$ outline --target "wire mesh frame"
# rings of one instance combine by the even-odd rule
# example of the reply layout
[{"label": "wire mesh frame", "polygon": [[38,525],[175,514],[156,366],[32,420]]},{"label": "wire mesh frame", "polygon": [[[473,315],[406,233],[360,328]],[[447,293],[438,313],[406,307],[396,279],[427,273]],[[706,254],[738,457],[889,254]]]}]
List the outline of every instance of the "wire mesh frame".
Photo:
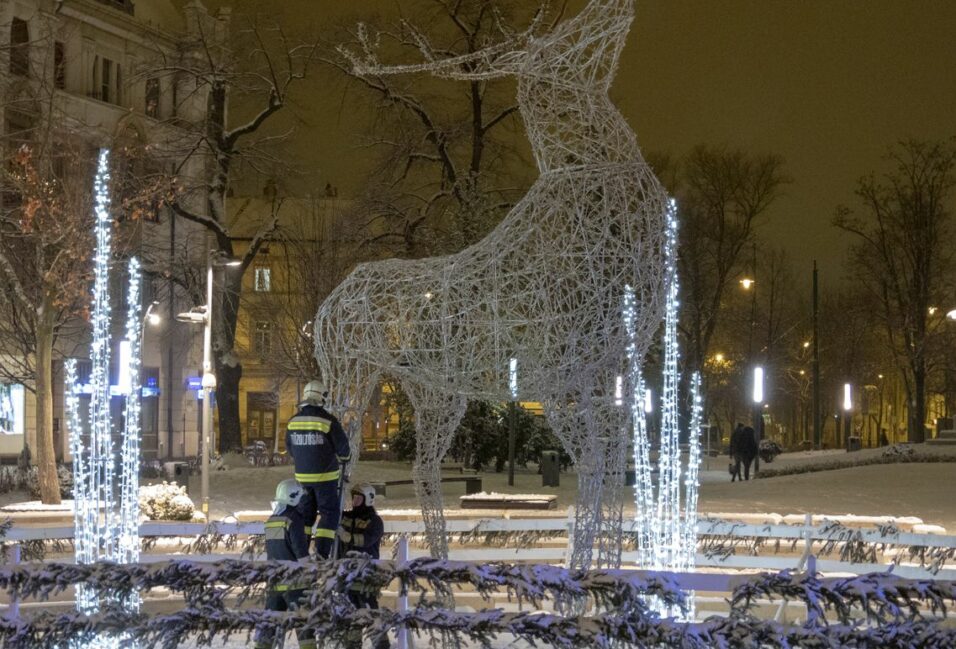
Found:
[{"label": "wire mesh frame", "polygon": [[[417,260],[390,260],[360,265],[320,306],[315,321],[316,359],[332,390],[332,407],[341,415],[357,455],[361,420],[376,382],[385,374],[399,380],[416,409],[417,455],[413,472],[434,556],[446,556],[440,466],[469,399],[513,400],[508,371],[516,359],[518,398],[543,402],[548,421],[575,464],[579,482],[571,566],[590,566],[596,539],[602,564],[620,562],[623,467],[627,450],[629,404],[621,405],[614,395],[616,378],[626,373],[628,349],[642,359],[660,325],[665,297],[665,221],[670,200],[640,152],[635,135],[608,96],[634,15],[634,0],[591,0],[581,13],[549,30],[540,30],[540,22],[474,54],[436,61],[422,39],[423,64],[388,66],[379,63],[365,31],[361,55],[342,50],[360,75],[422,73],[462,80],[515,77],[520,111],[540,174],[524,198],[485,239],[453,255]],[[634,291],[636,310],[629,338],[620,313],[627,285]]]}]

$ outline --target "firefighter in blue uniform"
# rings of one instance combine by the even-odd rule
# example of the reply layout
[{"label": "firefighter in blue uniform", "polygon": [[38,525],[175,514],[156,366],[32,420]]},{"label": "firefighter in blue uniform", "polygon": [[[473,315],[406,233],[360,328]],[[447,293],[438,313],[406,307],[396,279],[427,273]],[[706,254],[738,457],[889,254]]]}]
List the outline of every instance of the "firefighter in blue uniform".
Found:
[{"label": "firefighter in blue uniform", "polygon": [[[299,508],[303,503],[306,493],[302,485],[291,478],[279,483],[277,487],[273,515],[265,522],[265,542],[267,559],[272,560],[303,561],[309,558],[309,538],[306,528],[306,520]],[[296,584],[270,584],[266,597],[266,609],[273,611],[293,611],[305,600],[304,587]],[[273,649],[276,641],[275,629],[268,627],[257,630],[254,648],[259,649]],[[297,630],[299,649],[316,649],[317,645],[312,632],[307,630]]]},{"label": "firefighter in blue uniform", "polygon": [[348,439],[339,421],[325,409],[328,392],[319,381],[310,381],[305,387],[298,413],[287,422],[286,449],[293,456],[295,468],[295,478],[304,488],[318,517],[313,528],[316,556],[321,559],[330,558],[336,531],[341,514],[341,486],[345,479],[344,469],[351,456]]},{"label": "firefighter in blue uniform", "polygon": [[[351,487],[352,509],[344,512],[337,532],[341,548],[340,557],[352,551],[362,553],[374,559],[380,559],[380,545],[384,532],[384,524],[374,507],[376,492],[370,483],[362,483]],[[378,591],[367,587],[353,585],[347,595],[355,607],[378,608]],[[345,649],[360,649],[362,629],[352,628],[345,643]],[[388,637],[381,637],[374,645],[374,649],[389,649]]]}]

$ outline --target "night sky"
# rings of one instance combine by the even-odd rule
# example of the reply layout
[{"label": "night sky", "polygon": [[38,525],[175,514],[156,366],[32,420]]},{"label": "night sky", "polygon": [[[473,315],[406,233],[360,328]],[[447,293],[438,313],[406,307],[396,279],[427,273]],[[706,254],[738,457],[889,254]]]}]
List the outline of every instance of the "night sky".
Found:
[{"label": "night sky", "polygon": [[[813,258],[819,259],[825,284],[842,276],[845,241],[830,224],[836,205],[850,201],[857,177],[879,167],[887,144],[906,138],[940,139],[956,134],[956,1],[872,0],[850,2],[843,0],[647,0],[638,2],[638,14],[614,92],[618,105],[635,128],[644,150],[680,153],[701,142],[783,155],[792,181],[760,230],[764,241],[787,248],[797,273],[808,272]],[[300,97],[297,110],[310,124],[300,130],[295,152],[316,183],[331,180],[345,197],[356,185],[365,153],[356,148],[365,122],[344,107],[341,86],[327,84],[320,75],[310,84],[308,97]],[[297,25],[316,24],[392,9],[401,4],[384,0],[296,0],[283,3],[257,3],[295,18]]]}]

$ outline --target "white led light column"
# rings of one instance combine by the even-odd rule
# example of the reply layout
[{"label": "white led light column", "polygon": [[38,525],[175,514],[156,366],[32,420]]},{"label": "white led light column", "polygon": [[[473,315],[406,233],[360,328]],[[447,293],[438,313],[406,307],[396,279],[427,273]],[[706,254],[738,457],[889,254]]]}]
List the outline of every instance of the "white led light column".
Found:
[{"label": "white led light column", "polygon": [[[692,402],[687,426],[688,452],[686,472],[683,467],[680,446],[681,427],[679,401],[679,346],[677,334],[679,311],[679,292],[677,270],[677,206],[672,202],[668,212],[666,257],[668,285],[663,334],[664,341],[663,386],[660,402],[662,415],[658,459],[658,484],[656,490],[653,483],[647,420],[652,413],[650,390],[645,387],[641,369],[642,357],[637,354],[635,343],[628,347],[627,354],[630,370],[631,404],[635,473],[636,531],[639,567],[654,570],[691,570],[695,564],[697,537],[697,508],[699,489],[700,446],[699,435],[702,417],[702,402],[699,373],[692,374],[690,385]],[[632,289],[628,286],[623,309],[623,318],[628,336],[633,336],[636,299]],[[653,599],[647,603],[663,615],[675,615],[678,611],[667,609],[659,600]],[[681,486],[683,490],[683,511],[681,507]]]},{"label": "white led light column", "polygon": [[122,440],[121,463],[119,544],[117,560],[122,563],[134,563],[138,561],[140,552],[139,521],[140,510],[138,501],[141,428],[141,363],[143,327],[141,285],[142,281],[140,262],[135,257],[130,259],[128,264],[129,280],[127,298],[126,342],[130,350],[128,358],[128,392],[126,396],[125,419]]},{"label": "white led light column", "polygon": [[[66,361],[66,411],[73,462],[74,490],[75,557],[78,564],[89,564],[101,560],[125,563],[137,562],[140,550],[138,501],[140,437],[140,380],[142,327],[141,310],[141,272],[138,260],[130,259],[127,305],[126,343],[130,354],[124,356],[126,366],[121,369],[126,396],[125,423],[121,435],[121,449],[114,448],[110,409],[111,389],[109,375],[111,352],[111,325],[109,279],[112,220],[110,212],[109,152],[105,149],[100,152],[95,183],[95,223],[96,243],[94,266],[89,423],[88,436],[83,433],[80,410],[80,393],[75,360]],[[134,592],[98,592],[78,584],[76,597],[78,611],[90,615],[98,613],[103,605],[138,611],[140,596]],[[101,636],[76,638],[71,646],[77,649],[110,649],[135,647],[128,637]],[[121,472],[118,486],[114,470],[118,464]]]}]

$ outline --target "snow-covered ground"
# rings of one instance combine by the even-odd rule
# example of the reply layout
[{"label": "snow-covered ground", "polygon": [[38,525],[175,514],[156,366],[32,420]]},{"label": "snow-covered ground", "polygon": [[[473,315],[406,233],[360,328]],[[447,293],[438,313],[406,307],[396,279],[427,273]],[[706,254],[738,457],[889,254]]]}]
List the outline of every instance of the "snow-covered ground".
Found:
[{"label": "snow-covered ground", "polygon": [[[873,465],[730,483],[726,456],[704,459],[701,474],[700,509],[702,513],[723,512],[797,514],[802,513],[910,516],[922,518],[925,523],[941,525],[956,534],[956,463],[925,463]],[[268,509],[276,483],[293,475],[292,466],[267,468],[232,468],[211,473],[211,511],[215,519],[239,511]],[[560,487],[543,487],[541,476],[532,468],[517,467],[514,487],[507,485],[507,473],[481,473],[483,491],[505,494],[556,494],[558,512],[574,503],[577,485],[574,473],[562,473]],[[783,454],[765,468],[780,468],[796,464],[842,462],[849,459],[860,460],[882,453],[882,449],[870,449],[850,454],[843,451],[816,451]],[[353,481],[383,482],[410,479],[410,464],[397,462],[360,462],[353,472]],[[379,508],[415,510],[418,505],[413,486],[389,486],[388,496],[380,499]],[[459,509],[459,499],[464,493],[464,482],[444,484],[445,501],[447,509]],[[920,446],[916,452],[956,456],[956,448]],[[31,499],[25,493],[0,494],[0,505]]]},{"label": "snow-covered ground", "polygon": [[[805,513],[914,516],[956,532],[956,500],[950,496],[956,492],[956,463],[926,463],[874,465],[731,483],[727,469],[728,457],[706,458],[701,473],[700,512],[769,512],[783,514]],[[238,468],[213,474],[211,484],[213,515],[221,516],[240,510],[267,510],[276,482],[292,475],[291,467],[270,468]],[[560,487],[542,487],[542,480],[533,467],[527,470],[518,467],[513,488],[507,484],[507,473],[481,473],[484,491],[506,494],[552,494],[557,496],[559,511],[573,504],[576,492],[576,475],[562,472]],[[820,451],[783,454],[767,467],[778,468],[794,464],[834,462],[865,458],[882,453],[880,448],[849,454],[843,451]],[[411,478],[410,465],[396,462],[360,462],[353,472],[353,480],[381,482]],[[378,504],[384,509],[416,508],[417,502],[413,486],[392,486]],[[446,508],[457,509],[464,490],[464,483],[444,484]],[[919,446],[917,452],[956,455],[956,448]]]}]

